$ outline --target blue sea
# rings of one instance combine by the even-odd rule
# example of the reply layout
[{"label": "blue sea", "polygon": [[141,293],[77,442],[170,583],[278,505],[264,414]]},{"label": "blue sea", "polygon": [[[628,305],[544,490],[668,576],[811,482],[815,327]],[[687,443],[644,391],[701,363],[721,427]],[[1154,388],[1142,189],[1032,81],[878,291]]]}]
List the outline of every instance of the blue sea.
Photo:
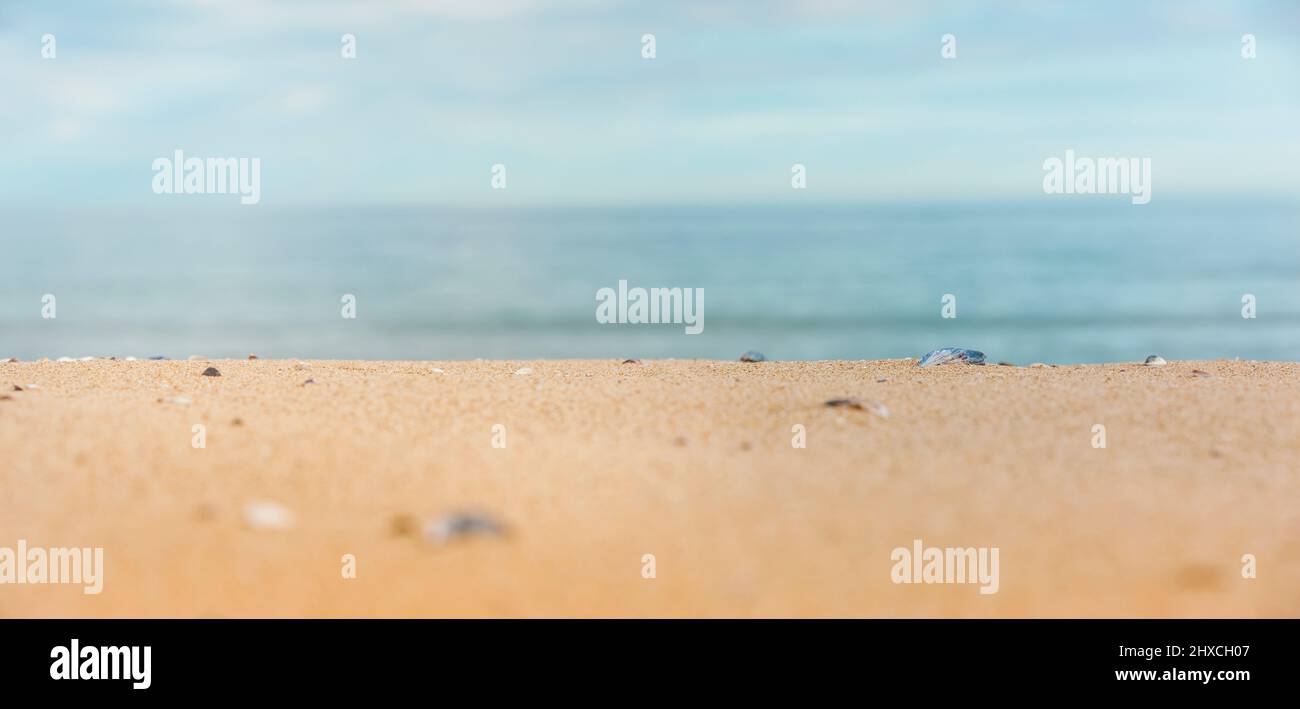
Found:
[{"label": "blue sea", "polygon": [[[1133,361],[1157,352],[1168,359],[1300,359],[1300,208],[1286,204],[1190,202],[1137,205],[1101,197],[1016,204],[565,208],[360,208],[274,209],[264,205],[215,208],[198,202],[184,208],[20,210],[0,220],[3,277],[0,281],[0,357],[131,356],[404,359],[541,358],[734,358],[750,349],[774,359],[862,359],[912,357],[945,345],[983,350],[991,361],[1067,363]],[[623,279],[632,287],[703,288],[705,330],[689,336],[681,324],[601,324],[595,319],[596,292]],[[356,319],[341,318],[343,294],[356,297]],[[56,318],[42,319],[43,295],[55,295]],[[1257,318],[1241,317],[1245,294],[1255,296]],[[956,318],[941,317],[945,293],[956,298]]]}]

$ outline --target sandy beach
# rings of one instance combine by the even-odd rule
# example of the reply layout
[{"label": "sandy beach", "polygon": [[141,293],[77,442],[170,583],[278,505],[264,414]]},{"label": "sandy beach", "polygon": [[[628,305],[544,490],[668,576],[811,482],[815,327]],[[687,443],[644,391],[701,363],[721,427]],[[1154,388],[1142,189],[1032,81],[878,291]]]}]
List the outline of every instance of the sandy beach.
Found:
[{"label": "sandy beach", "polygon": [[[1222,361],[1034,367],[946,365],[919,369],[915,360],[739,363],[699,360],[399,362],[254,360],[126,361],[0,363],[0,545],[103,547],[103,591],[89,596],[78,585],[0,584],[0,617],[826,617],[1296,617],[1300,612],[1300,364]],[[939,547],[998,547],[1000,588],[988,595],[969,584],[894,584],[890,551],[917,540]],[[424,526],[456,511],[471,511],[502,525],[503,531],[431,540]],[[1257,578],[1241,577],[1245,553],[1257,559]],[[354,555],[356,578],[343,578],[343,556]],[[824,402],[851,396],[864,405],[831,407]],[[1106,448],[1094,448],[1096,423],[1105,426]],[[654,556],[654,578],[643,578],[646,554]],[[203,448],[195,448],[195,423],[205,426]],[[807,447],[792,447],[801,425]]]}]

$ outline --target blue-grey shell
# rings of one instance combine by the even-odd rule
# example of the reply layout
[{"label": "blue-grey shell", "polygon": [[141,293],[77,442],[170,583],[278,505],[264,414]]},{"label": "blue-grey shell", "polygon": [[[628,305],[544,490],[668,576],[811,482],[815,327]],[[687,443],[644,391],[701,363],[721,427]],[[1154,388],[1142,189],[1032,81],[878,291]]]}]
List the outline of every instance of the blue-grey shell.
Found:
[{"label": "blue-grey shell", "polygon": [[950,347],[938,349],[928,353],[921,358],[919,363],[921,367],[954,363],[961,363],[973,365],[985,365],[985,354],[974,350]]}]

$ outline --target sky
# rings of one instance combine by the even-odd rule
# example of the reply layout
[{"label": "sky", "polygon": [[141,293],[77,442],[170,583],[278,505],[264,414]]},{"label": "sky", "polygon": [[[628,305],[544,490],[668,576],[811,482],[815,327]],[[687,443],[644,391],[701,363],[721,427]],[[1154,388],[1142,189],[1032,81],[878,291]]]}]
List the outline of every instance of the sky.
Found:
[{"label": "sky", "polygon": [[[1300,3],[1109,0],[1094,2],[844,2],[834,1],[617,2],[606,0],[368,0],[0,1],[0,206],[153,205],[151,162],[180,148],[187,156],[260,158],[262,205],[572,205],[958,201],[1035,198],[1042,194],[1043,161],[1072,149],[1079,155],[1152,158],[1154,198],[1294,198],[1300,170]],[[807,190],[791,190],[791,165],[807,166]],[[492,165],[507,166],[508,189],[491,190]],[[356,35],[356,59],[341,58],[343,34]],[[1242,34],[1256,35],[1256,58],[1241,57]],[[940,57],[944,34],[956,36],[956,57]],[[42,58],[42,36],[55,35],[56,58]],[[655,59],[642,58],[642,36],[655,35]]]}]

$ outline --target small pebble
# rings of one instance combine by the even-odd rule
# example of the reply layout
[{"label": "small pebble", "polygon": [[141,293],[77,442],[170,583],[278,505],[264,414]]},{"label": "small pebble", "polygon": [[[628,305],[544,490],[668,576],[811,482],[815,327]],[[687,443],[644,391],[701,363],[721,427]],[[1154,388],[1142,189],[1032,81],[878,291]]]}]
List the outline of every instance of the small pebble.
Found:
[{"label": "small pebble", "polygon": [[148,359],[152,361],[160,361],[168,359],[164,356],[158,355],[156,356],[150,356]]},{"label": "small pebble", "polygon": [[9,357],[6,361],[10,363],[16,363],[20,361],[18,358],[14,357]]},{"label": "small pebble", "polygon": [[13,385],[12,386],[12,391],[19,392],[23,391],[22,387],[16,384],[15,384]]},{"label": "small pebble", "polygon": [[258,356],[254,354],[249,354],[247,358],[249,360],[254,360],[258,359]]},{"label": "small pebble", "polygon": [[532,373],[532,369],[527,367],[518,369],[513,373],[518,376],[528,375]]},{"label": "small pebble", "polygon": [[240,418],[237,417],[231,420],[231,426],[242,426],[245,422]]},{"label": "small pebble", "polygon": [[1002,361],[997,364],[1000,366],[1010,366],[1015,367],[1014,363],[1008,362],[1006,361]]},{"label": "small pebble", "polygon": [[282,506],[272,502],[259,501],[248,503],[244,509],[244,522],[251,529],[257,531],[281,531],[291,529],[295,526],[295,516],[293,512]]},{"label": "small pebble", "polygon": [[639,359],[633,358],[622,360],[622,364],[640,364],[643,362]]},{"label": "small pebble", "polygon": [[438,374],[443,374],[444,372],[445,371],[440,368],[436,368],[436,367],[430,370],[431,373]]},{"label": "small pebble", "polygon": [[1166,360],[1162,357],[1158,355],[1150,355],[1145,359],[1144,364],[1148,366],[1163,366],[1167,364]]},{"label": "small pebble", "polygon": [[389,523],[389,527],[391,535],[400,537],[407,536],[415,536],[418,528],[418,522],[413,516],[406,514],[399,514],[392,517]]},{"label": "small pebble", "polygon": [[923,356],[917,364],[922,367],[956,363],[974,365],[982,365],[986,362],[984,353],[974,350],[948,347],[932,351]]},{"label": "small pebble", "polygon": [[744,353],[740,356],[739,361],[744,362],[760,362],[765,361],[764,355],[756,351],[751,350]]},{"label": "small pebble", "polygon": [[1198,377],[1210,377],[1214,376],[1210,373],[1199,369],[1193,369],[1191,374]]},{"label": "small pebble", "polygon": [[476,535],[485,535],[498,536],[504,533],[504,527],[493,519],[481,515],[465,513],[454,513],[429,522],[424,529],[424,537],[435,544],[445,544],[461,537]]},{"label": "small pebble", "polygon": [[314,378],[310,378],[306,380],[299,386],[301,386],[306,387],[304,386],[315,384]]},{"label": "small pebble", "polygon": [[884,383],[888,381],[887,378],[880,378],[876,380],[876,383]]},{"label": "small pebble", "polygon": [[852,397],[840,399],[833,399],[825,402],[826,406],[834,408],[840,407],[861,410],[868,410],[883,418],[887,418],[891,415],[888,409],[884,404],[873,401],[865,401]]},{"label": "small pebble", "polygon": [[208,367],[202,372],[202,376],[206,376],[213,377],[222,376],[220,372],[216,368],[212,367]]},{"label": "small pebble", "polygon": [[32,383],[30,383],[26,385],[26,389],[32,390],[41,388],[38,384]]}]

